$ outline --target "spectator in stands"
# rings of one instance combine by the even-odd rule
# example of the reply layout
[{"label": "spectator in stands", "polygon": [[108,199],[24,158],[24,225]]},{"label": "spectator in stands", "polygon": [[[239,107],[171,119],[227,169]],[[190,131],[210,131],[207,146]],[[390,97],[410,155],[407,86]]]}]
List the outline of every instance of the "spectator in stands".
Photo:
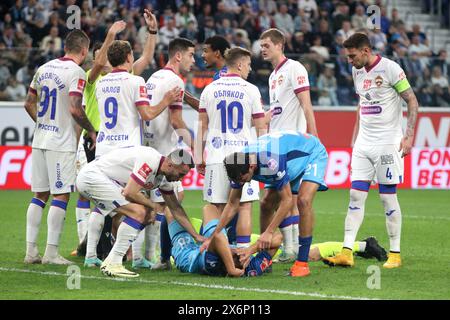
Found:
[{"label": "spectator in stands", "polygon": [[159,32],[160,38],[160,44],[161,44],[166,48],[168,48],[169,42],[178,37],[180,32],[179,33],[178,27],[177,29],[175,25],[175,21],[172,17],[167,19],[167,24],[163,27],[161,28]]},{"label": "spectator in stands", "polygon": [[313,46],[311,46],[310,51],[311,52],[319,54],[317,55],[319,56],[314,55],[314,59],[320,64],[324,63],[325,61],[329,60],[330,57],[328,48],[322,45],[322,41],[321,37],[316,35],[313,40]]},{"label": "spectator in stands", "polygon": [[[192,12],[191,13],[188,6],[186,3],[182,3],[180,7],[179,6],[179,11],[175,14],[175,18],[176,26],[179,30],[186,29],[188,29],[188,24],[192,21],[194,25],[194,29],[197,30],[198,28],[198,24],[196,19]],[[188,38],[191,39],[193,38]]]},{"label": "spectator in stands", "polygon": [[335,55],[337,56],[341,50],[342,49],[344,48],[343,45],[344,40],[342,35],[340,34],[336,34],[335,38],[330,50],[330,54]]},{"label": "spectator in stands", "polygon": [[231,21],[226,18],[222,19],[222,22],[217,29],[217,34],[225,36],[229,34],[232,34],[230,35],[234,36],[234,30],[231,25]]},{"label": "spectator in stands", "polygon": [[189,20],[187,26],[183,29],[182,29],[180,33],[180,37],[183,37],[191,40],[195,42],[197,42],[196,40],[198,36],[198,34],[197,25],[195,21],[191,20]]},{"label": "spectator in stands", "polygon": [[270,28],[275,27],[275,24],[273,19],[272,18],[268,13],[268,11],[263,8],[261,8],[259,12],[259,14],[256,20],[256,27],[259,33],[261,33]]},{"label": "spectator in stands", "polygon": [[12,26],[11,25],[7,25],[3,31],[3,35],[1,39],[7,48],[11,48],[14,47],[15,32]]},{"label": "spectator in stands", "polygon": [[245,30],[248,35],[248,38],[253,39],[251,40],[258,38],[258,35],[255,29],[256,24],[255,19],[255,15],[249,5],[244,4],[242,7],[241,13],[239,15],[239,28]]},{"label": "spectator in stands", "polygon": [[11,77],[11,74],[9,69],[7,65],[8,63],[8,61],[2,56],[0,56],[0,91],[2,91],[6,88],[8,79]]},{"label": "spectator in stands", "polygon": [[425,33],[422,32],[421,29],[420,25],[416,24],[415,23],[412,27],[412,31],[408,33],[407,34],[410,41],[412,41],[412,39],[414,36],[418,36],[419,38],[420,43],[425,45],[428,46],[429,46],[429,42],[425,34]]},{"label": "spectator in stands", "polygon": [[352,91],[354,90],[352,87],[353,83],[352,72],[352,66],[348,63],[344,47],[337,53],[339,54],[337,58],[335,63],[336,67],[336,76],[338,87],[337,96],[338,94],[338,100],[341,105],[351,105],[353,100],[352,97]]},{"label": "spectator in stands", "polygon": [[37,46],[39,41],[43,35],[42,35],[45,24],[43,12],[43,7],[37,3],[37,0],[28,0],[28,4],[23,8],[22,13],[24,19],[25,25],[25,32],[30,35],[33,40],[33,46]]},{"label": "spectator in stands", "polygon": [[212,14],[212,7],[210,3],[205,3],[202,7],[201,12],[197,17],[198,29],[201,30],[206,25],[206,21],[205,21],[207,17],[214,18]]},{"label": "spectator in stands", "polygon": [[249,39],[244,29],[239,29],[235,32],[234,41],[235,46],[241,47],[246,49],[249,50],[251,49],[251,44]]},{"label": "spectator in stands", "polygon": [[435,95],[436,103],[439,106],[449,106],[450,102],[449,83],[448,79],[442,75],[441,70],[438,66],[434,66],[432,70],[431,82],[433,86]]},{"label": "spectator in stands", "polygon": [[16,78],[13,76],[8,79],[8,84],[5,91],[10,101],[24,101],[26,96],[26,89],[24,85],[20,83],[17,82]]},{"label": "spectator in stands", "polygon": [[22,11],[23,9],[23,1],[21,0],[16,0],[14,4],[9,10],[8,12],[10,13],[12,20],[13,23],[15,24],[20,22],[23,21]]},{"label": "spectator in stands", "polygon": [[27,65],[25,65],[17,71],[16,76],[17,81],[28,87],[34,75],[35,71],[35,62],[34,64],[31,60]]},{"label": "spectator in stands", "polygon": [[402,21],[399,16],[398,11],[396,8],[393,8],[391,12],[391,18],[390,23],[391,21],[391,26],[398,28],[400,24],[404,25],[403,19]]},{"label": "spectator in stands", "polygon": [[355,14],[352,15],[351,20],[351,24],[354,29],[362,29],[367,27],[367,20],[368,18],[365,12],[365,10],[364,6],[360,5],[357,5],[356,7]]},{"label": "spectator in stands", "polygon": [[[54,52],[59,51],[63,49],[62,44],[62,40],[59,36],[58,33],[58,28],[56,27],[52,27],[50,31],[50,34],[44,37],[41,43],[40,49],[42,50],[44,54],[47,54],[49,50],[54,51]],[[52,41],[52,45],[49,44],[50,41]]]},{"label": "spectator in stands", "polygon": [[307,40],[311,40],[310,41],[310,44],[312,44],[313,39],[318,36],[321,38],[322,45],[323,45],[328,48],[331,48],[334,39],[333,35],[329,30],[329,25],[328,21],[322,19],[319,23],[319,30],[311,35],[310,39],[306,36],[305,36]]},{"label": "spectator in stands", "polygon": [[387,38],[385,33],[383,33],[381,29],[376,28],[371,32],[370,33],[369,37],[372,47],[377,51],[380,53],[384,53],[385,50],[387,46]]},{"label": "spectator in stands", "polygon": [[432,52],[430,48],[424,44],[420,43],[420,39],[419,36],[413,36],[412,38],[412,42],[408,50],[410,56],[413,52],[416,52],[420,58],[421,63],[423,68],[424,67],[428,67],[429,63],[429,57],[433,56],[432,55]]},{"label": "spectator in stands", "polygon": [[295,33],[293,39],[292,38],[293,49],[294,53],[301,54],[305,54],[309,52],[310,52],[310,48],[309,44],[305,41],[305,38],[303,32],[300,31]]},{"label": "spectator in stands", "polygon": [[386,34],[389,32],[390,24],[391,23],[389,18],[387,16],[387,10],[386,8],[382,6],[380,12],[381,10],[380,24],[382,33]]},{"label": "spectator in stands", "polygon": [[269,15],[273,16],[277,11],[277,5],[276,1],[270,0],[259,0],[259,6],[260,10],[261,10],[265,9]]},{"label": "spectator in stands", "polygon": [[205,19],[205,26],[199,30],[199,35],[198,37],[199,43],[202,43],[207,39],[217,34],[217,32],[215,26],[214,20],[212,17],[208,16]]},{"label": "spectator in stands", "polygon": [[319,15],[318,8],[317,4],[315,0],[298,0],[298,4],[297,5],[298,9],[302,9],[304,11],[306,19],[307,18],[313,20],[313,19],[317,19]]},{"label": "spectator in stands", "polygon": [[288,6],[284,3],[280,5],[279,12],[275,14],[274,18],[275,26],[280,30],[286,35],[288,33],[292,35],[294,32],[294,24],[292,16],[288,13]]},{"label": "spectator in stands", "polygon": [[349,37],[355,33],[355,32],[352,28],[351,22],[347,20],[344,20],[342,23],[342,28],[336,32],[338,33],[336,34],[341,34],[343,37],[344,41],[348,39]]},{"label": "spectator in stands", "polygon": [[10,27],[14,27],[14,22],[13,24],[12,18],[10,13],[5,13],[1,22],[0,20],[0,32],[6,28],[4,27],[12,26]]},{"label": "spectator in stands", "polygon": [[449,78],[450,76],[450,66],[447,61],[447,52],[445,49],[441,49],[440,51],[439,49],[438,57],[434,59],[433,60],[433,67],[439,67],[443,76]]},{"label": "spectator in stands", "polygon": [[336,7],[336,9],[333,14],[332,17],[332,22],[333,20],[332,27],[332,32],[335,33],[340,29],[342,28],[342,22],[350,19],[349,12],[349,7],[346,3],[342,2],[339,2]]},{"label": "spectator in stands", "polygon": [[58,12],[54,11],[50,14],[48,23],[45,26],[43,31],[45,35],[46,35],[50,34],[50,30],[54,27],[58,28],[58,34],[61,38],[61,39],[65,38],[65,36],[68,30],[65,24],[61,24]]},{"label": "spectator in stands", "polygon": [[217,4],[217,10],[214,16],[214,20],[218,29],[221,26],[224,19],[228,19],[228,21],[235,21],[235,14],[227,9],[224,2],[220,0]]},{"label": "spectator in stands", "polygon": [[[164,10],[162,15],[160,17],[160,24],[161,28],[167,25],[170,20],[174,20],[175,19],[175,15],[172,10],[170,6],[167,6]],[[174,21],[174,25],[175,27],[175,23]]]},{"label": "spectator in stands", "polygon": [[238,4],[237,1],[233,0],[224,0],[222,1],[224,5],[226,11],[234,13],[236,15],[237,15],[241,12],[241,8]]},{"label": "spectator in stands", "polygon": [[417,79],[415,88],[415,92],[418,98],[419,102],[421,106],[437,106],[434,97],[434,90],[433,85],[431,81],[431,74],[428,68],[426,67],[422,71],[422,76]]},{"label": "spectator in stands", "polygon": [[323,71],[320,75],[318,79],[317,86],[318,86],[319,94],[318,104],[322,106],[338,106],[339,104],[337,98],[337,81],[334,75],[334,65],[333,64],[329,65],[326,65]]}]

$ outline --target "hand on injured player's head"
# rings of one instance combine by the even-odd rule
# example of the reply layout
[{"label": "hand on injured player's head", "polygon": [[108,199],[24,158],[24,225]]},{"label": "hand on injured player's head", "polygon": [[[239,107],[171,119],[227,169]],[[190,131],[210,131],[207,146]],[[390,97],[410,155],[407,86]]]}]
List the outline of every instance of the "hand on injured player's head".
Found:
[{"label": "hand on injured player's head", "polygon": [[181,101],[181,95],[182,91],[180,87],[176,87],[172,89],[166,92],[166,93],[164,96],[165,105],[167,105],[167,106],[172,104],[175,102]]}]

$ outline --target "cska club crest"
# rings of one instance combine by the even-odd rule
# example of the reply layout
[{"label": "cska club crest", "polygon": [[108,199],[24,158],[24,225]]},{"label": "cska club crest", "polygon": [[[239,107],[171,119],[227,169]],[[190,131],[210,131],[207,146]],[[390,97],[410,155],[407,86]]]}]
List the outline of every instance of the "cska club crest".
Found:
[{"label": "cska club crest", "polygon": [[375,82],[378,88],[379,87],[383,84],[383,79],[380,75],[375,78]]},{"label": "cska club crest", "polygon": [[280,75],[278,79],[278,85],[281,85],[282,84],[284,79],[283,75]]}]

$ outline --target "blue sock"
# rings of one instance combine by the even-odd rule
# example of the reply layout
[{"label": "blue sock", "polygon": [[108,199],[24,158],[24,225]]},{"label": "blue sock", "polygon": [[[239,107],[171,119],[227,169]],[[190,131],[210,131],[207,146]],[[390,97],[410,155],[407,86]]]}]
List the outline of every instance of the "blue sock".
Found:
[{"label": "blue sock", "polygon": [[236,228],[239,215],[238,212],[229,223],[226,227],[229,244],[232,244],[236,242]]},{"label": "blue sock", "polygon": [[164,215],[164,217],[165,218],[161,219],[160,233],[161,259],[162,262],[170,260],[171,254],[172,245],[168,228],[167,220]]},{"label": "blue sock", "polygon": [[299,236],[299,249],[297,259],[297,261],[304,262],[308,262],[308,257],[312,240],[312,236],[303,238],[304,237]]}]

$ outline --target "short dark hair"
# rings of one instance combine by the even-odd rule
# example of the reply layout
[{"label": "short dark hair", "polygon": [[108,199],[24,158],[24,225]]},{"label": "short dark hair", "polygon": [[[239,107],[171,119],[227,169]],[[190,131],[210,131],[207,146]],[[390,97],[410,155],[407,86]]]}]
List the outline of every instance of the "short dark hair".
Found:
[{"label": "short dark hair", "polygon": [[94,53],[102,47],[102,42],[96,41],[93,46],[92,48],[93,58],[95,61],[96,53]]},{"label": "short dark hair", "polygon": [[77,29],[75,29],[70,32],[67,35],[65,39],[64,44],[65,51],[69,53],[73,53],[77,54],[81,52],[83,48],[89,48],[90,39],[84,31]]},{"label": "short dark hair", "polygon": [[263,32],[260,37],[260,40],[267,38],[269,38],[274,44],[278,44],[280,43],[284,46],[286,42],[286,40],[284,34],[279,30],[275,28],[271,28]]},{"label": "short dark hair", "polygon": [[191,47],[195,48],[195,44],[190,40],[185,38],[177,38],[169,42],[168,52],[169,58],[169,59],[173,57],[176,53],[181,51],[182,52],[186,51]]},{"label": "short dark hair", "polygon": [[205,45],[209,45],[212,51],[216,51],[219,50],[222,57],[225,57],[225,54],[226,50],[231,48],[231,46],[229,42],[224,37],[219,35],[215,35],[206,39],[204,43]]},{"label": "short dark hair", "polygon": [[233,66],[236,64],[237,60],[243,57],[247,57],[251,58],[251,53],[249,50],[239,47],[235,47],[227,50],[225,54],[225,62],[227,66]]},{"label": "short dark hair", "polygon": [[368,47],[371,48],[370,40],[366,34],[357,32],[359,33],[354,34],[347,39],[343,43],[344,48],[348,49],[352,48],[361,49],[364,47]]},{"label": "short dark hair", "polygon": [[113,42],[108,49],[107,54],[108,59],[112,67],[115,67],[121,65],[125,63],[128,55],[132,52],[132,50],[131,46],[128,41],[118,40],[113,41]]},{"label": "short dark hair", "polygon": [[168,157],[171,161],[173,163],[176,165],[188,165],[190,169],[193,169],[195,166],[192,156],[187,150],[183,149],[180,148],[173,151],[168,155]]},{"label": "short dark hair", "polygon": [[239,182],[240,176],[245,174],[249,172],[250,166],[250,153],[235,152],[225,157],[223,163],[224,163],[228,178],[232,181]]}]

